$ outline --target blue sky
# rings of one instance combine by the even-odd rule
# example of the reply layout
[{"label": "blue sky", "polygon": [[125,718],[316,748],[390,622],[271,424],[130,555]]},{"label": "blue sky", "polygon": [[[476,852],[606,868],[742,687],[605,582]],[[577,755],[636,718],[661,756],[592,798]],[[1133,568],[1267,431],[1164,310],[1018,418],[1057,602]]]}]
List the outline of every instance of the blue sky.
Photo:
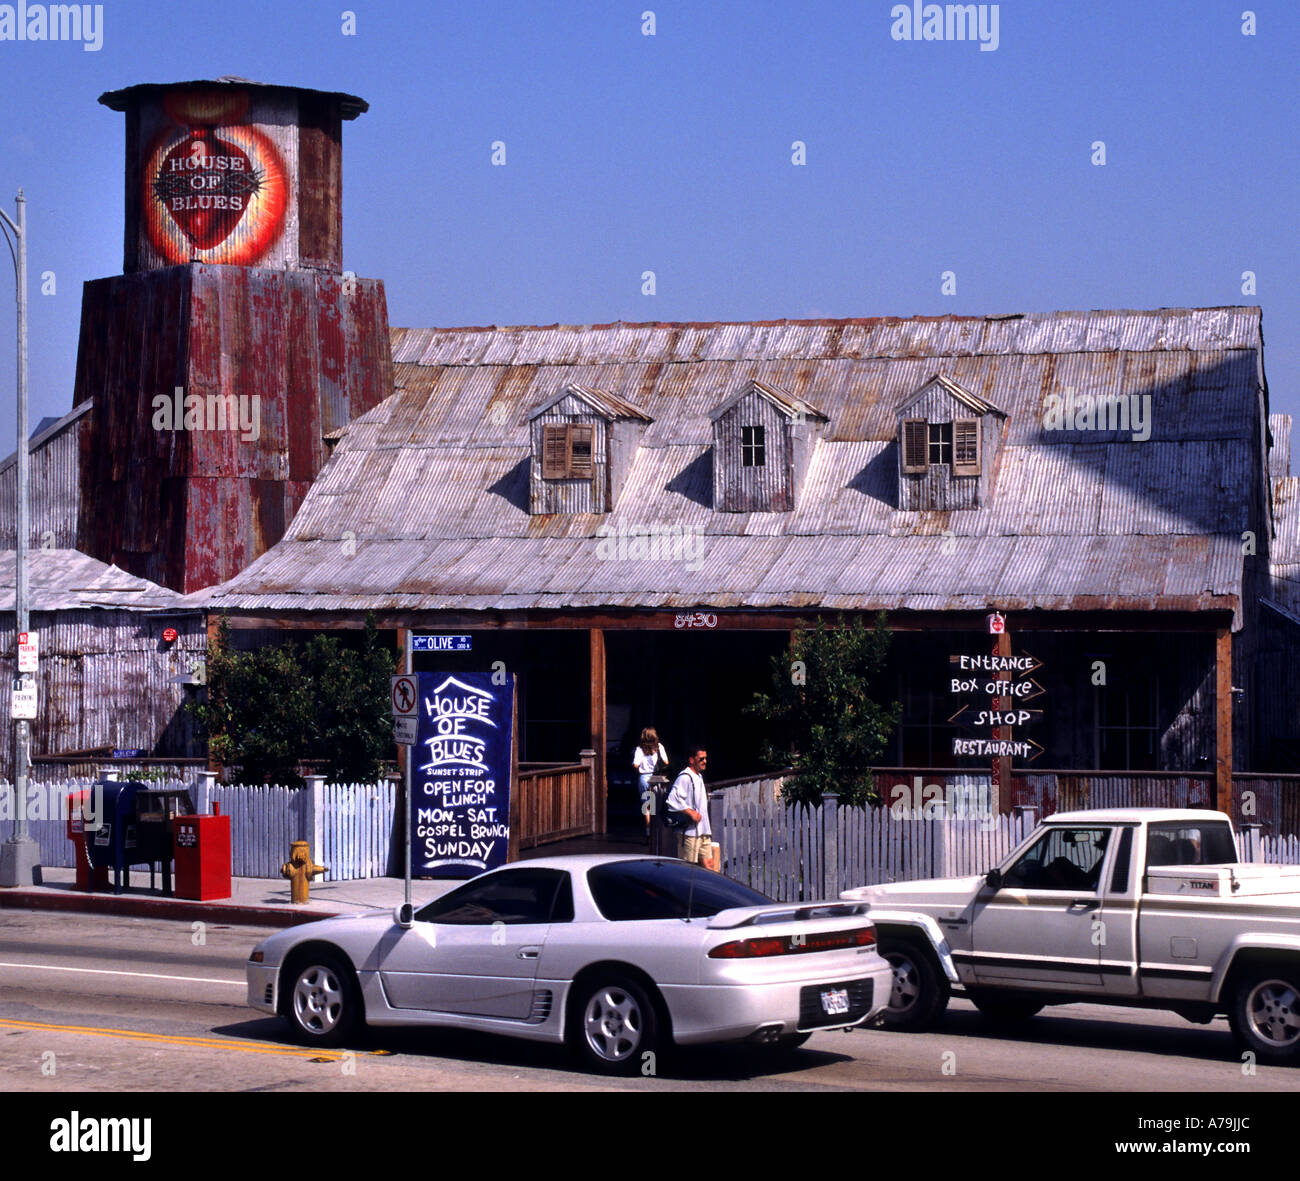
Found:
[{"label": "blue sky", "polygon": [[[138,3],[103,3],[103,46],[0,41],[0,196],[10,214],[18,185],[29,195],[32,422],[70,410],[82,282],[122,270],[123,117],[95,103],[100,92],[128,85],[230,75],[361,94],[372,110],[344,128],[344,253],[348,269],[385,280],[391,321],[399,326],[935,314],[1260,303],[1273,410],[1300,412],[1300,290],[1297,286],[1297,94],[1300,5],[1281,0],[1252,4],[1258,33],[1242,36],[1243,0],[1001,2],[996,52],[969,42],[893,41],[890,2],[530,3],[500,0],[471,3]],[[0,447],[14,440],[13,280],[6,265],[0,275]],[[507,165],[491,165],[491,144],[505,141]],[[356,36],[343,36],[343,9],[356,12]],[[806,166],[791,164],[793,141],[806,142]],[[942,272],[956,272],[956,294],[941,294]],[[1256,272],[1257,294],[1242,294],[1242,272]],[[656,272],[656,294],[641,294],[643,271]],[[644,11],[655,12],[656,35],[641,35]],[[1096,140],[1106,143],[1106,166],[1091,163]],[[54,272],[55,294],[40,293],[45,271]]]}]

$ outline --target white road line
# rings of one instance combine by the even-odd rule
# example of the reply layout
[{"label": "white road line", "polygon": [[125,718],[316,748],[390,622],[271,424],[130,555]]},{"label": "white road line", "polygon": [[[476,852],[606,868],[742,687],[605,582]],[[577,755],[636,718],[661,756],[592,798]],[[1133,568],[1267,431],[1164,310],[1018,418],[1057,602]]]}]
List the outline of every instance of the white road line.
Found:
[{"label": "white road line", "polygon": [[191,983],[203,983],[222,984],[242,989],[246,987],[246,981],[233,981],[215,978],[205,978],[116,970],[109,970],[11,962],[0,962],[0,968],[18,968],[36,970],[96,974],[176,981]]}]

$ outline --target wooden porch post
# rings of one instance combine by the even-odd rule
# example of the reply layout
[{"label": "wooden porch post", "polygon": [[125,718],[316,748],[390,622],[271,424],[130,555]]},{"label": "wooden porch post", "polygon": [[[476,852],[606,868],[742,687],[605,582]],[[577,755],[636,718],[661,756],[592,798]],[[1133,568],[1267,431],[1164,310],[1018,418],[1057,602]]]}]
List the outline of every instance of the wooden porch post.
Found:
[{"label": "wooden porch post", "polygon": [[1232,722],[1233,718],[1231,633],[1229,628],[1221,627],[1216,631],[1215,648],[1215,806],[1219,810],[1232,815],[1233,785]]},{"label": "wooden porch post", "polygon": [[607,831],[606,729],[606,659],[604,630],[594,628],[589,630],[590,676],[590,694],[589,745],[595,752],[592,792],[594,832],[602,835]]}]

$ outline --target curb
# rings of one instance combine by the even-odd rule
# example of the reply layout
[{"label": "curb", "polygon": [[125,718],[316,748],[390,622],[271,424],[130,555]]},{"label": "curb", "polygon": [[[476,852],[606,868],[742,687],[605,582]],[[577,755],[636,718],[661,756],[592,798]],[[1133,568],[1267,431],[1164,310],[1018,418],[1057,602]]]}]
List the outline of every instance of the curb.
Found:
[{"label": "curb", "polygon": [[61,892],[9,888],[0,890],[0,908],[89,913],[181,921],[203,921],[267,927],[287,927],[339,916],[339,912],[322,912],[291,908],[284,909],[243,905],[77,892]]}]

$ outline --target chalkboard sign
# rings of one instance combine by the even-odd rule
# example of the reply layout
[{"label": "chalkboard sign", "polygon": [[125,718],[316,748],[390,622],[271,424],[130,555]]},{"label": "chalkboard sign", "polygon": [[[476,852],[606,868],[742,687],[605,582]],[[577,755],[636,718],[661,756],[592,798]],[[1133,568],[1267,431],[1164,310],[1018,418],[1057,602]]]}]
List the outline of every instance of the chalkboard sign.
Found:
[{"label": "chalkboard sign", "polygon": [[412,764],[411,795],[412,877],[470,877],[505,863],[508,849],[515,680],[512,675],[484,673],[434,673],[420,672],[417,741],[411,749]]}]

